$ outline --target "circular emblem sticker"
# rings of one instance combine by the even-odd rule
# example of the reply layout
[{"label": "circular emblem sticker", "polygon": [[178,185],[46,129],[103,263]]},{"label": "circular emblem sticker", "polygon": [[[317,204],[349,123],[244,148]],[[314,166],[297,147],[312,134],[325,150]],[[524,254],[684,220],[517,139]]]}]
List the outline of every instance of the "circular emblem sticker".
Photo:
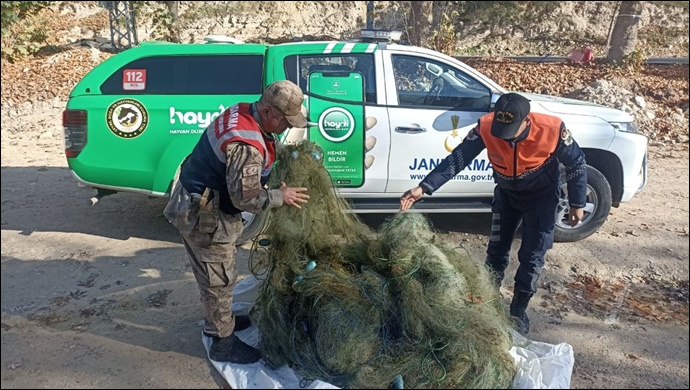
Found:
[{"label": "circular emblem sticker", "polygon": [[134,138],[142,134],[148,125],[148,113],[142,104],[138,101],[131,99],[122,99],[111,104],[107,110],[106,117],[107,125],[112,132],[118,136],[124,138]]},{"label": "circular emblem sticker", "polygon": [[353,133],[355,126],[354,118],[347,110],[337,107],[333,107],[324,111],[318,119],[319,129],[322,135],[327,139],[333,142],[340,142],[349,138]]}]

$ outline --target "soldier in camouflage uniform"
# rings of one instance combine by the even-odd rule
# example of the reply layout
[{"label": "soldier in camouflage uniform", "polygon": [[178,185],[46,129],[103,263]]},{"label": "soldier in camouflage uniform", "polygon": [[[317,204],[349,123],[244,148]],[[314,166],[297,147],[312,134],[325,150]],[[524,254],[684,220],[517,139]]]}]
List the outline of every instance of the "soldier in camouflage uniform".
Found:
[{"label": "soldier in camouflage uniform", "polygon": [[294,188],[282,183],[280,188],[271,190],[264,188],[275,160],[275,134],[280,134],[290,127],[306,128],[307,122],[301,110],[304,97],[300,87],[289,81],[280,81],[268,86],[257,102],[236,104],[225,111],[205,130],[195,148],[182,165],[179,178],[164,212],[167,219],[179,230],[200,290],[205,317],[204,333],[213,339],[209,354],[214,361],[246,364],[258,361],[261,356],[260,351],[243,343],[233,332],[249,325],[248,318],[236,319],[231,310],[233,289],[236,283],[235,244],[243,229],[241,212],[260,213],[286,204],[298,208],[309,199],[306,188]]}]

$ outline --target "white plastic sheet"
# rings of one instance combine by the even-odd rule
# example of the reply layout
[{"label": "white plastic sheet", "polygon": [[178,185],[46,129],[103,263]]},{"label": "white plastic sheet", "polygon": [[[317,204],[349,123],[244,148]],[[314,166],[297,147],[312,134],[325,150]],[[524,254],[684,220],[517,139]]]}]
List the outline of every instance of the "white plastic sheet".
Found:
[{"label": "white plastic sheet", "polygon": [[514,359],[518,370],[513,382],[513,389],[566,389],[570,388],[571,375],[574,364],[574,353],[571,345],[564,342],[555,345],[542,342],[528,340],[516,332],[513,332],[513,346],[509,352]]},{"label": "white plastic sheet", "polygon": [[[513,389],[569,389],[574,360],[572,345],[561,343],[556,345],[530,340],[513,331],[513,346],[509,352],[514,359],[518,370],[513,382]],[[275,370],[271,368],[262,360],[256,363],[244,365],[210,361],[233,389],[281,389],[285,388],[330,389],[338,389],[334,385],[320,380],[306,381],[286,365]],[[233,311],[240,315],[248,314],[258,293],[262,281],[251,276],[238,283],[234,291]],[[258,348],[259,340],[259,331],[254,325],[236,333],[241,340],[250,345]],[[211,340],[201,332],[203,345],[209,351]]]}]

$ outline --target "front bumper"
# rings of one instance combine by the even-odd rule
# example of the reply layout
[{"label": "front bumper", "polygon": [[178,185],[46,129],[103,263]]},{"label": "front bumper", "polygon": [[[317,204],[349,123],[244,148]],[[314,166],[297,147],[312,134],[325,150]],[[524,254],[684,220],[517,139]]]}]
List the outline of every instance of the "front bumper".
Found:
[{"label": "front bumper", "polygon": [[636,194],[642,191],[645,187],[647,183],[647,149],[648,141],[646,136],[634,133],[617,132],[615,137],[608,149],[619,157],[623,171],[623,190],[621,202],[627,202]]}]

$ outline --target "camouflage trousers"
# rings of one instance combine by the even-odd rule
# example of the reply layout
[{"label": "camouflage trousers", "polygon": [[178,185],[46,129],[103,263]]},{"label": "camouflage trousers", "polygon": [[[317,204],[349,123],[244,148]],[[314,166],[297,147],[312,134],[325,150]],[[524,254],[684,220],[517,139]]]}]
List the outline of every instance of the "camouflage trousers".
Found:
[{"label": "camouflage trousers", "polygon": [[198,223],[189,233],[181,232],[182,240],[189,258],[195,278],[199,287],[205,318],[204,330],[207,334],[222,337],[230,336],[234,330],[235,320],[232,312],[233,292],[237,278],[235,258],[236,250],[236,242],[242,232],[243,227],[241,215],[228,215],[218,211],[217,228],[214,233],[204,233],[200,231]]}]

